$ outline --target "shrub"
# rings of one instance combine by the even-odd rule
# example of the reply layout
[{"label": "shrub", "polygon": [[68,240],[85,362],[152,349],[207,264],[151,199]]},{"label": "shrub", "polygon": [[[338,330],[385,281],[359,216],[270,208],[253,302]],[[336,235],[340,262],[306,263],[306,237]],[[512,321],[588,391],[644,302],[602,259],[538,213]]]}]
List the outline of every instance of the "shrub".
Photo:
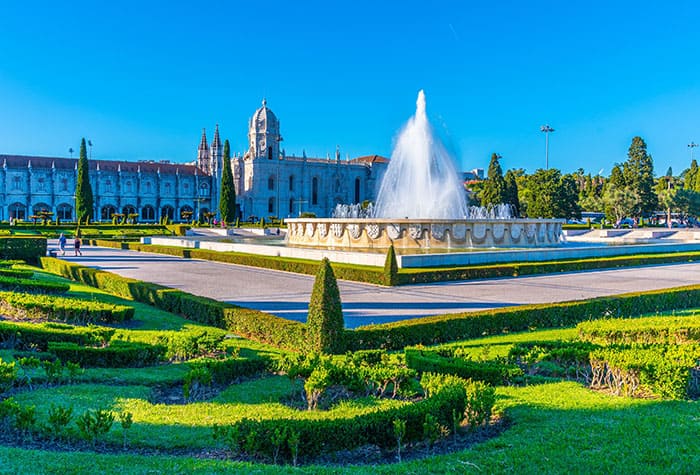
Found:
[{"label": "shrub", "polygon": [[109,432],[115,419],[114,413],[105,409],[94,410],[88,410],[81,415],[76,420],[76,424],[78,427],[83,438],[90,442],[94,448],[97,439]]},{"label": "shrub", "polygon": [[604,345],[640,343],[645,344],[671,344],[700,343],[700,316],[686,317],[652,317],[641,319],[607,319],[580,323],[577,327],[580,339]]},{"label": "shrub", "polygon": [[22,279],[31,279],[34,273],[30,270],[18,269],[10,269],[0,268],[0,276],[8,277],[12,277]]},{"label": "shrub", "polygon": [[384,285],[395,286],[399,284],[398,267],[396,255],[395,250],[393,244],[388,248],[386,256],[383,272],[384,278]]},{"label": "shrub", "polygon": [[18,373],[18,369],[15,362],[5,363],[0,357],[0,395],[5,392],[12,388],[17,378]]},{"label": "shrub", "polygon": [[76,327],[66,324],[48,323],[31,324],[33,323],[0,321],[0,346],[19,349],[36,349],[46,352],[49,342],[70,342],[81,345],[105,345],[116,331],[110,328],[92,326],[88,327]]},{"label": "shrub", "polygon": [[0,259],[15,259],[25,261],[34,264],[38,263],[40,258],[46,255],[47,251],[47,239],[44,237],[34,236],[30,237],[0,236]]},{"label": "shrub", "polygon": [[60,294],[68,292],[70,288],[69,284],[58,282],[53,282],[22,278],[0,275],[0,291],[7,291],[28,292],[48,294]]},{"label": "shrub", "polygon": [[432,372],[455,375],[465,379],[471,379],[477,381],[483,381],[493,385],[509,384],[523,376],[523,371],[517,366],[496,361],[477,362],[462,358],[448,357],[442,356],[433,351],[406,348],[405,353],[407,366],[419,372]]},{"label": "shrub", "polygon": [[99,322],[110,323],[121,322],[132,319],[134,314],[134,308],[129,306],[112,304],[95,301],[90,301],[77,298],[62,297],[47,295],[37,295],[8,292],[0,292],[0,310],[6,314],[17,318],[33,320],[54,320],[84,324]]},{"label": "shrub", "polygon": [[143,367],[153,365],[164,359],[166,349],[162,346],[118,340],[114,340],[106,347],[96,347],[82,346],[69,342],[48,342],[48,350],[62,360],[77,363],[83,367],[101,367],[105,368],[132,367]]},{"label": "shrub", "polygon": [[244,358],[240,357],[231,357],[218,359],[214,358],[201,358],[188,361],[188,365],[194,369],[199,368],[206,368],[211,374],[213,383],[222,385],[229,384],[241,377],[252,376],[266,370],[270,363],[269,359],[257,356]]},{"label": "shrub", "polygon": [[327,258],[324,258],[315,281],[310,300],[307,320],[306,324],[307,328],[308,347],[312,352],[331,353],[339,353],[345,350],[342,339],[344,331],[344,323],[340,295],[334,273]]},{"label": "shrub", "polygon": [[58,438],[64,433],[73,416],[73,407],[69,406],[65,407],[56,405],[52,403],[48,413],[48,424],[46,427],[46,431],[50,433],[54,437]]}]

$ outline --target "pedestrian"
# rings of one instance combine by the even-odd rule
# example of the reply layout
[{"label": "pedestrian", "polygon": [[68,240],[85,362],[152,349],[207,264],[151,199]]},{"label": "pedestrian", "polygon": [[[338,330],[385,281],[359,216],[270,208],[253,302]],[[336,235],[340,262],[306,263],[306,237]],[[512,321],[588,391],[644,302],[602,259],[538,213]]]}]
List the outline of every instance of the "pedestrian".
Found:
[{"label": "pedestrian", "polygon": [[62,256],[65,256],[65,248],[67,239],[66,238],[64,234],[65,233],[61,233],[58,239],[59,247]]},{"label": "pedestrian", "polygon": [[78,255],[82,256],[82,253],[80,249],[81,247],[81,237],[76,235],[74,242],[75,254],[77,257]]}]

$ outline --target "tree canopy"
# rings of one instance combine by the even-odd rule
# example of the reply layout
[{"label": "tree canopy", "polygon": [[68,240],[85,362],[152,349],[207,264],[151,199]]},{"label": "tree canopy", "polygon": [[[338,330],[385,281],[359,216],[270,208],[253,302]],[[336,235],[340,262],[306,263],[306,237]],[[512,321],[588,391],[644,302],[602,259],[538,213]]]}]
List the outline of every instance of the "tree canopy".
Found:
[{"label": "tree canopy", "polygon": [[235,186],[231,167],[230,148],[229,141],[225,139],[223,155],[223,163],[220,190],[220,199],[219,208],[221,219],[226,225],[234,222],[236,217],[236,197]]},{"label": "tree canopy", "polygon": [[86,139],[82,138],[78,163],[78,170],[75,194],[75,201],[76,217],[79,223],[89,224],[93,216],[94,199],[92,190],[89,179],[89,168],[86,147]]}]

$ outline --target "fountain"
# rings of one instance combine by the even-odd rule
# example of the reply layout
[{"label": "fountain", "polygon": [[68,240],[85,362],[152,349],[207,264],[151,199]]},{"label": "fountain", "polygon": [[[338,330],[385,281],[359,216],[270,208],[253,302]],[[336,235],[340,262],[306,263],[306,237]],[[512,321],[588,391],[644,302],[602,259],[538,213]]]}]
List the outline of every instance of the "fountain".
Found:
[{"label": "fountain", "polygon": [[467,206],[465,192],[452,158],[434,134],[427,119],[425,95],[421,89],[418,95],[415,115],[410,119],[399,135],[389,166],[382,181],[375,206],[363,209],[360,205],[338,205],[331,218],[302,218],[288,219],[287,245],[295,246],[359,249],[384,249],[393,244],[397,249],[431,249],[489,247],[535,247],[560,245],[563,220],[549,219],[513,219],[509,205],[485,208]]}]

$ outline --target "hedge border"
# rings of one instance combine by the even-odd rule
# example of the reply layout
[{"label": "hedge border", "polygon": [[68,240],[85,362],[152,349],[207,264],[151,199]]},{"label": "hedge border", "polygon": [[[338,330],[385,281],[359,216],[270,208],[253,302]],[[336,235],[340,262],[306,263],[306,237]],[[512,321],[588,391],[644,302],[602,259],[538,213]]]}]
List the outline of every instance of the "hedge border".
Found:
[{"label": "hedge border", "polygon": [[[618,256],[533,262],[515,262],[509,263],[424,269],[399,269],[395,276],[388,275],[383,268],[376,266],[363,266],[339,263],[332,263],[333,270],[338,279],[388,286],[395,286],[463,280],[472,280],[556,273],[662,264],[667,263],[692,262],[700,260],[700,251],[677,252],[667,253],[648,253],[629,256]],[[98,246],[169,255],[185,258],[192,258],[313,275],[317,273],[321,262],[309,260],[233,252],[222,252],[210,250],[95,239],[90,242]]]}]

